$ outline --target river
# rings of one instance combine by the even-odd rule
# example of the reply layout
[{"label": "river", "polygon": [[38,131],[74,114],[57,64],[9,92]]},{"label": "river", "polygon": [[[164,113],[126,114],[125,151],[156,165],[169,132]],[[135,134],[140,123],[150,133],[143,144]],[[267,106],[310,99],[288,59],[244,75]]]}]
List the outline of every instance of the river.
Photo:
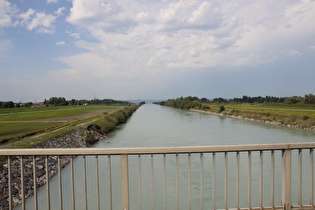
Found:
[{"label": "river", "polygon": [[[190,111],[186,111],[152,104],[147,104],[140,107],[125,124],[120,125],[117,129],[109,134],[107,138],[100,141],[93,145],[93,147],[154,147],[219,145],[242,144],[280,143],[299,142],[314,142],[315,138],[315,133],[310,131],[296,129],[256,122]],[[99,162],[100,183],[101,205],[101,209],[109,209],[108,189],[109,187],[106,181],[108,175],[107,170],[107,166],[108,157],[100,157]],[[163,187],[160,171],[163,169],[163,156],[158,156],[154,158],[154,185],[157,192],[153,195],[155,198],[154,209],[162,209],[163,205],[163,196],[158,193]],[[138,209],[138,195],[137,168],[138,161],[136,157],[130,157],[129,165],[130,171],[130,176],[136,178],[130,178],[130,188],[131,194],[130,209]],[[94,157],[87,157],[87,173],[88,193],[89,209],[95,209],[95,162]],[[120,209],[120,178],[119,169],[119,158],[113,156],[111,159],[112,168],[113,194],[113,209]],[[82,162],[82,157],[77,157],[74,162],[75,168],[76,202],[76,209],[83,209]],[[151,185],[145,183],[150,183],[152,174],[141,171],[143,181],[142,190],[142,209],[151,209]],[[71,209],[69,167],[67,166],[62,170],[63,196],[64,209]],[[198,197],[200,193],[199,179],[200,163],[192,167],[192,201],[195,197],[198,202],[193,203],[194,209],[199,208]],[[174,171],[175,157],[167,159],[167,182],[169,186],[175,185]],[[58,201],[57,175],[51,179],[51,199],[53,204],[57,204],[51,209],[59,209],[58,205]],[[169,188],[167,196],[167,203],[168,209],[175,209],[175,189]],[[187,209],[185,198],[187,198],[187,187],[180,189],[180,197],[182,201],[180,205],[180,209]],[[40,209],[45,209],[45,186],[39,190],[39,201]],[[211,173],[211,168],[209,162],[211,162],[211,156],[204,156],[205,168],[205,174]],[[211,186],[205,183],[204,194],[206,199],[210,200],[211,190]],[[142,159],[141,168],[150,167],[150,157]],[[187,167],[187,156],[183,156],[180,159],[179,167]],[[187,171],[181,169],[180,176],[181,182],[186,182],[187,178]],[[33,198],[29,197],[26,203],[27,209],[33,209]],[[197,154],[192,156],[193,163],[200,158]],[[205,204],[205,209],[212,207],[210,202]],[[218,204],[222,197],[219,190],[218,195]],[[232,172],[234,165],[232,161],[229,166]],[[231,198],[229,205],[235,202],[235,198]],[[253,186],[253,196],[258,193]],[[246,198],[240,205],[246,206]],[[235,186],[232,175],[229,179]],[[253,205],[258,204],[257,201],[253,200]],[[223,158],[218,155],[218,161]],[[256,172],[254,167],[253,172],[254,177]],[[245,185],[241,190],[247,189]],[[222,170],[219,165],[218,171]],[[231,162],[233,158],[228,158]],[[278,198],[277,205],[280,202]],[[243,178],[245,183],[246,177]],[[265,196],[268,197],[267,191]],[[281,193],[276,191],[277,194]]]}]

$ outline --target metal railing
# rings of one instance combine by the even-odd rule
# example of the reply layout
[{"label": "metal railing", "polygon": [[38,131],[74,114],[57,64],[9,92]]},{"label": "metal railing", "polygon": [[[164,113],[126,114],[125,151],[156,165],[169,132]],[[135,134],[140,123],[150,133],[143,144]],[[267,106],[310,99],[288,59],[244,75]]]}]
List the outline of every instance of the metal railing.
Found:
[{"label": "metal railing", "polygon": [[[27,205],[31,202],[31,209],[147,209],[267,209],[315,209],[314,202],[314,162],[313,151],[315,147],[315,143],[290,143],[286,144],[221,145],[215,146],[132,148],[45,149],[26,149],[0,150],[0,156],[4,156],[1,169],[2,178],[0,183],[3,187],[1,197],[2,209],[13,209],[16,204],[21,209],[28,209]],[[56,188],[52,189],[53,178],[56,180]]]}]

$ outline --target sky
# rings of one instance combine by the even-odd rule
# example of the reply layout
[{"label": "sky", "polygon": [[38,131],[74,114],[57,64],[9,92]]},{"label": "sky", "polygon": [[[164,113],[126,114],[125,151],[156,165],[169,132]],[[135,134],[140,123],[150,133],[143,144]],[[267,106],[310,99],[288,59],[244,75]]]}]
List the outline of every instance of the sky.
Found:
[{"label": "sky", "polygon": [[210,0],[206,1],[198,0],[54,0],[0,0],[0,101],[29,102],[38,102],[51,97],[64,97],[68,99],[103,99],[108,98],[120,100],[143,99],[165,99],[189,96],[205,97],[209,99],[217,97],[230,98],[246,96],[302,96],[315,92],[315,0]]}]

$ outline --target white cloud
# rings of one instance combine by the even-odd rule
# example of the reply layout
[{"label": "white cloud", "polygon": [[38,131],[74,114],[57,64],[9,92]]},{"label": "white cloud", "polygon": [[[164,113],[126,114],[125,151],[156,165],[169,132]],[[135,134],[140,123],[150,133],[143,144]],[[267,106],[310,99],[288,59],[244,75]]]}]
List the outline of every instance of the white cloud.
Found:
[{"label": "white cloud", "polygon": [[5,27],[12,26],[12,16],[14,16],[17,11],[18,11],[16,7],[9,2],[5,0],[0,0],[0,27]]},{"label": "white cloud", "polygon": [[73,37],[77,39],[80,39],[81,37],[80,33],[73,33],[69,32],[69,34],[72,38]]},{"label": "white cloud", "polygon": [[17,9],[16,5],[13,5],[5,0],[0,0],[0,27],[12,27],[21,26],[25,28],[30,31],[34,30],[38,33],[55,33],[55,28],[54,24],[57,17],[63,15],[64,7],[59,8],[54,14],[47,14],[44,12],[39,12],[31,8],[29,8],[26,12],[22,12]]},{"label": "white cloud", "polygon": [[170,3],[167,7],[160,10],[156,19],[159,25],[159,30],[167,30],[174,31],[186,29],[206,30],[210,30],[219,27],[222,21],[221,17],[222,15],[218,7],[215,3],[210,3],[207,1],[188,1],[180,0],[182,1],[177,1]]},{"label": "white cloud", "polygon": [[[259,65],[268,63],[272,67],[272,62],[277,62],[278,70],[282,60],[288,61],[288,58],[299,62],[300,59],[291,59],[297,57],[301,58],[309,52],[315,52],[314,38],[315,34],[314,22],[315,18],[315,1],[305,0],[252,1],[248,0],[241,1],[233,0],[229,1],[183,0],[159,0],[147,1],[125,0],[108,1],[104,0],[73,0],[72,8],[61,7],[54,5],[46,5],[48,9],[43,11],[33,8],[22,11],[17,10],[14,5],[7,0],[0,0],[0,27],[22,27],[38,33],[54,33],[56,23],[64,25],[61,21],[64,17],[73,27],[67,25],[67,35],[75,38],[75,46],[82,49],[86,53],[80,53],[69,56],[61,56],[55,60],[68,66],[66,68],[52,71],[42,77],[37,77],[39,88],[33,85],[31,90],[41,91],[46,94],[52,91],[77,93],[81,99],[97,89],[109,98],[111,93],[116,97],[129,97],[129,92],[146,92],[150,97],[152,89],[161,90],[169,85],[168,80],[177,78],[170,83],[175,84],[181,83],[193,85],[191,78],[203,79],[200,73],[209,76],[209,82],[206,78],[204,83],[211,84],[211,75],[216,75],[218,71],[228,71],[250,69],[254,71],[267,71],[274,68],[265,68]],[[0,41],[0,57],[10,48],[10,42]],[[53,42],[57,45],[71,45],[58,35],[58,43],[53,37]],[[43,4],[57,2],[56,0],[46,0]],[[24,81],[25,86],[32,83],[30,78],[28,83]],[[26,89],[18,88],[23,90],[26,95]],[[58,1],[60,5],[65,2]],[[77,96],[69,94],[72,98]],[[197,86],[201,84],[199,80]]]},{"label": "white cloud", "polygon": [[63,45],[67,44],[63,41],[60,41],[56,42],[56,45]]},{"label": "white cloud", "polygon": [[65,10],[65,7],[60,7],[62,8],[58,8],[57,12],[56,10],[55,13],[58,17],[59,16],[63,15],[63,11]]},{"label": "white cloud", "polygon": [[29,9],[24,13],[22,13],[18,16],[22,19],[22,23],[24,23],[32,18],[32,16],[36,13],[35,10],[34,10],[30,8],[31,9]]},{"label": "white cloud", "polygon": [[283,53],[287,56],[298,57],[302,55],[303,54],[299,51],[294,49],[290,49],[287,51]]},{"label": "white cloud", "polygon": [[56,3],[60,0],[47,0],[48,5],[50,3]]},{"label": "white cloud", "polygon": [[46,15],[48,14],[38,12],[38,13],[35,14],[31,21],[27,22],[26,25],[27,29],[30,31],[34,29],[37,29],[37,32],[40,33],[54,33],[54,26],[53,24],[56,18],[56,17],[50,14]]},{"label": "white cloud", "polygon": [[[288,2],[284,0],[278,1],[233,1],[228,3],[223,1],[200,1],[196,0],[188,1],[182,0],[161,2],[157,1],[144,2],[134,1],[111,1],[107,2],[99,0],[84,1],[80,0],[74,0],[67,22],[87,30],[97,42],[80,41],[76,43],[78,47],[87,49],[91,57],[97,57],[99,62],[90,62],[100,75],[106,75],[110,72],[114,75],[140,76],[144,74],[152,76],[160,75],[166,75],[170,72],[199,69],[222,69],[212,67],[228,67],[251,66],[278,61],[285,55],[297,57],[304,55],[303,50],[298,47],[306,40],[312,40],[315,35],[313,24],[315,17],[315,2],[306,0]],[[84,59],[83,54],[71,57],[66,57],[60,60],[68,65],[73,70],[83,69],[77,66],[78,59]],[[70,36],[81,39],[80,33],[71,32]]]},{"label": "white cloud", "polygon": [[139,9],[136,7],[141,3],[133,2],[122,2],[110,1],[108,2],[96,0],[87,1],[75,0],[73,2],[73,6],[70,11],[70,15],[67,20],[73,24],[77,24],[89,28],[99,28],[104,31],[113,32],[125,33],[131,27],[136,24],[135,20],[138,15],[134,12]]},{"label": "white cloud", "polygon": [[63,70],[54,72],[51,74],[58,76],[58,75],[65,76],[65,79],[83,78],[82,79],[88,75],[92,77],[102,77],[107,76],[113,73],[113,68],[111,68],[112,66],[116,64],[111,63],[104,58],[92,53],[82,53],[84,54],[79,54],[74,56],[62,57],[58,58],[57,60],[66,64],[72,68],[70,68]]}]

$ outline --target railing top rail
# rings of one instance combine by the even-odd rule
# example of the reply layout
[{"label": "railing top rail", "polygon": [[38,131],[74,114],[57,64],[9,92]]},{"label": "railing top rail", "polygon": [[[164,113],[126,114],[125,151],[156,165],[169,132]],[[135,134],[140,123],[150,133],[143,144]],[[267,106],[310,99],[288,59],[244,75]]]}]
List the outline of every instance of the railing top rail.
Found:
[{"label": "railing top rail", "polygon": [[315,148],[315,143],[309,142],[304,143],[287,143],[265,144],[251,144],[229,145],[198,146],[189,146],[167,147],[145,147],[123,148],[66,148],[38,149],[0,149],[0,156],[21,155],[35,155],[39,156],[46,155],[120,155],[125,154],[129,155],[136,154],[168,154],[191,153],[200,153],[223,152],[260,151],[269,150],[302,149],[311,149]]}]

